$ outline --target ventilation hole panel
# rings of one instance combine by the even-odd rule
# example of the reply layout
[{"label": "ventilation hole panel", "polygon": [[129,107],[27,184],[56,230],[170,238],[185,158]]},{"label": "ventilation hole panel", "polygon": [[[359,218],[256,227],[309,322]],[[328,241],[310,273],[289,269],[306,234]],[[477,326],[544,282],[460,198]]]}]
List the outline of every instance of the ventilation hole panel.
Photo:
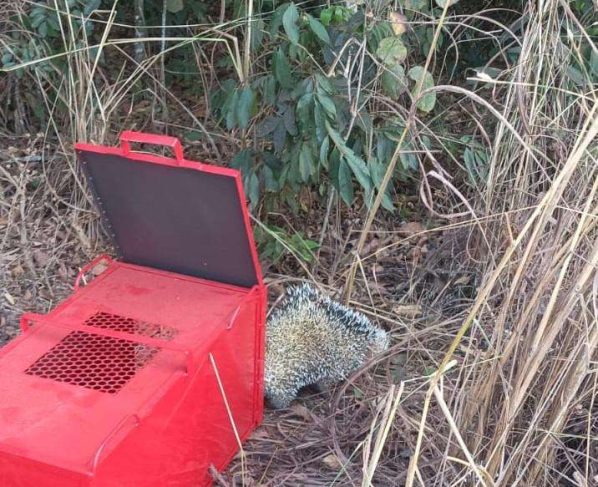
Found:
[{"label": "ventilation hole panel", "polygon": [[110,394],[116,393],[135,376],[137,372],[153,359],[159,348],[140,344],[131,341],[87,333],[80,331],[72,331],[57,344],[43,355],[26,370],[26,374],[83,387]]},{"label": "ventilation hole panel", "polygon": [[89,326],[137,335],[166,340],[171,340],[177,333],[176,329],[162,325],[149,323],[124,316],[117,315],[104,312],[98,312],[87,319],[83,324]]}]

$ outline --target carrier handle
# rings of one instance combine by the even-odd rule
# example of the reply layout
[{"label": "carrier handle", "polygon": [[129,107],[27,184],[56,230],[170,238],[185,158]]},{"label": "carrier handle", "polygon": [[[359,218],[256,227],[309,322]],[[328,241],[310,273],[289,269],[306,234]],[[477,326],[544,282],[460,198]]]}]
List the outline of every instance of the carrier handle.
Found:
[{"label": "carrier handle", "polygon": [[[104,439],[89,462],[89,470],[88,475],[92,477],[94,476],[103,458],[107,456],[116,445],[118,437],[124,438],[128,432],[138,427],[142,421],[140,419],[135,413],[127,416],[117,424],[117,425]],[[112,444],[111,448],[108,447]]]},{"label": "carrier handle", "polygon": [[106,254],[102,254],[94,259],[90,262],[81,268],[76,278],[74,285],[74,289],[76,292],[79,288],[81,282],[86,274],[96,267],[97,265],[103,261],[107,261],[108,266],[114,261],[110,256]]},{"label": "carrier handle", "polygon": [[167,146],[173,149],[176,162],[180,165],[184,161],[183,150],[180,140],[178,138],[169,136],[152,134],[134,131],[125,131],[121,133],[120,140],[121,148],[125,156],[128,156],[131,152],[130,142]]}]

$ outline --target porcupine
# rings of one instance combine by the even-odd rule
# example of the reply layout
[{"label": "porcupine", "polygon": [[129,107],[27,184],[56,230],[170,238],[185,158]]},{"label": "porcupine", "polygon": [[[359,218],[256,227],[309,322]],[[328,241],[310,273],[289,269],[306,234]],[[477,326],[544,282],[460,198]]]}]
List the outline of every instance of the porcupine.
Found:
[{"label": "porcupine", "polygon": [[283,408],[288,406],[303,386],[315,385],[321,390],[325,390],[335,383],[344,379],[367,361],[371,357],[387,349],[390,341],[388,333],[382,329],[372,324],[366,316],[334,301],[307,284],[289,288],[283,302],[272,314],[268,321],[266,331],[265,394],[270,405],[275,408]]}]

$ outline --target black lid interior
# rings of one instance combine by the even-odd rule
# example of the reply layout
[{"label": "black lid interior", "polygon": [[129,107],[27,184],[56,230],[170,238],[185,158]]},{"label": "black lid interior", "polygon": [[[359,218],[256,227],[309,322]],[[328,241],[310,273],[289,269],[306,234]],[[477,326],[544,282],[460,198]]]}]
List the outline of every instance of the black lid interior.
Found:
[{"label": "black lid interior", "polygon": [[106,154],[79,149],[79,157],[107,226],[123,261],[140,265],[239,286],[248,287],[259,284],[245,221],[242,210],[242,202],[234,177],[183,167],[177,167],[130,159],[122,155]]}]

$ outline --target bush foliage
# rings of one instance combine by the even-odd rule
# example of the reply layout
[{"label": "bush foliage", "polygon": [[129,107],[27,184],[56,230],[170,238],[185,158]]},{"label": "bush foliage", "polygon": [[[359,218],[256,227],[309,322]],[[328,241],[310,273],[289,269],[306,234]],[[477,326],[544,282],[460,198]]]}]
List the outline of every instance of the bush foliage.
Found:
[{"label": "bush foliage", "polygon": [[[258,57],[250,79],[241,81],[232,77],[224,81],[221,88],[213,97],[213,106],[227,130],[251,131],[252,141],[236,155],[232,163],[243,171],[246,187],[252,201],[257,203],[262,189],[295,206],[297,192],[306,185],[317,188],[324,195],[330,182],[345,203],[351,204],[355,197],[353,181],[357,182],[367,204],[371,203],[375,189],[379,186],[405,120],[401,108],[416,82],[423,77],[424,88],[434,86],[433,78],[422,66],[411,63],[408,58],[417,59],[421,47],[405,32],[406,18],[389,10],[383,1],[374,12],[337,5],[329,7],[305,8],[292,2],[279,5],[264,1],[253,18],[251,48]],[[417,160],[406,151],[394,177],[407,179],[417,168]],[[427,113],[434,109],[435,95],[430,93],[420,101],[418,108]],[[383,202],[384,208],[393,209],[391,194],[386,194]],[[240,4],[237,15],[246,16]]]}]

